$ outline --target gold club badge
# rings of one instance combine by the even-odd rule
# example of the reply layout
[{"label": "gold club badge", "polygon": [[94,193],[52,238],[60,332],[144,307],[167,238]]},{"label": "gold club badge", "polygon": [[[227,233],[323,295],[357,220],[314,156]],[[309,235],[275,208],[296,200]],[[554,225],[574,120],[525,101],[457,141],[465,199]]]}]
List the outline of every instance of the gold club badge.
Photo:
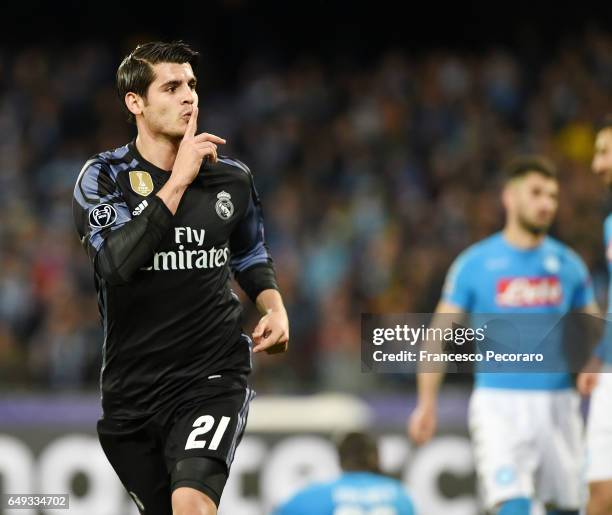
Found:
[{"label": "gold club badge", "polygon": [[145,171],[129,171],[130,184],[134,192],[142,196],[148,196],[152,192],[154,188],[153,184],[152,179],[149,173]]}]

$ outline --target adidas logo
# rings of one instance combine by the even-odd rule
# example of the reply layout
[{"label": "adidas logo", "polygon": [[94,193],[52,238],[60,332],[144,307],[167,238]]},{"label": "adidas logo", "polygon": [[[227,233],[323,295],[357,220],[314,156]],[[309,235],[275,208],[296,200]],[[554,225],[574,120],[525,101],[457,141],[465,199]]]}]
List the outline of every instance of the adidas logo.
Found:
[{"label": "adidas logo", "polygon": [[136,216],[140,215],[143,211],[148,205],[148,204],[147,200],[143,200],[134,210],[132,213],[133,216]]}]

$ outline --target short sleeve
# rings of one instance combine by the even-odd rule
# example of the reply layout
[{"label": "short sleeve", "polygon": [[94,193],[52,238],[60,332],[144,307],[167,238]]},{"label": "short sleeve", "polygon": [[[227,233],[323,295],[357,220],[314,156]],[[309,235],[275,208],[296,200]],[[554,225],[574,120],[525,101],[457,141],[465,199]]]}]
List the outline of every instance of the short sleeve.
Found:
[{"label": "short sleeve", "polygon": [[587,268],[584,262],[577,254],[570,250],[570,263],[573,287],[573,290],[571,300],[571,310],[579,310],[592,303],[595,301],[595,297],[591,278]]},{"label": "short sleeve", "polygon": [[474,299],[473,274],[471,271],[474,260],[473,253],[469,248],[457,257],[449,269],[444,285],[442,295],[442,299],[446,302],[450,303],[466,311],[470,311],[472,307]]}]

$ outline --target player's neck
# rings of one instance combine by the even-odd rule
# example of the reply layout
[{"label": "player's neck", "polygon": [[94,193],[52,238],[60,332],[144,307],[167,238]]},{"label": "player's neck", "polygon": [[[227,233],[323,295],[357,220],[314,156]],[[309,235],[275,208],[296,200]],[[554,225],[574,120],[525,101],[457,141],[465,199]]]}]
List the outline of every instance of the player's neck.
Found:
[{"label": "player's neck", "polygon": [[171,172],[177,154],[180,141],[171,140],[166,137],[159,135],[155,135],[145,130],[143,131],[139,130],[135,143],[137,149],[141,156],[147,161],[159,168],[166,171]]},{"label": "player's neck", "polygon": [[512,246],[521,249],[529,249],[534,248],[540,245],[544,239],[546,235],[545,233],[535,234],[513,224],[507,224],[502,232],[504,239]]}]

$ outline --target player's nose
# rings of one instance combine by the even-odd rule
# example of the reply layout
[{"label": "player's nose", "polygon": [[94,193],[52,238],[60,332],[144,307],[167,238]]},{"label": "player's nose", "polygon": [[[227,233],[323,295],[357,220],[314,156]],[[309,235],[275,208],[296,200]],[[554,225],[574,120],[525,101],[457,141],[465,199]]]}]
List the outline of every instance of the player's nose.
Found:
[{"label": "player's nose", "polygon": [[183,93],[181,101],[181,103],[186,104],[194,104],[197,97],[197,95],[194,90],[193,90],[189,87],[187,87],[183,89]]},{"label": "player's nose", "polygon": [[539,208],[540,213],[544,215],[549,215],[554,212],[557,206],[557,201],[553,198],[542,198]]},{"label": "player's nose", "polygon": [[592,170],[595,175],[601,175],[605,170],[601,163],[600,159],[595,158],[592,163]]}]

